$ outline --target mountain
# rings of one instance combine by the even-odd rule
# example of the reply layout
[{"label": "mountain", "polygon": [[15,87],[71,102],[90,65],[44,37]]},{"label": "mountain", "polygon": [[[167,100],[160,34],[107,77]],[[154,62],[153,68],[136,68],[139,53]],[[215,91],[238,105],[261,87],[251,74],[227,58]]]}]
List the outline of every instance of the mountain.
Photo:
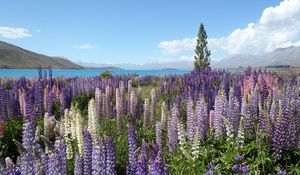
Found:
[{"label": "mountain", "polygon": [[271,52],[266,53],[261,55],[236,55],[217,61],[212,62],[212,67],[217,68],[229,68],[246,67],[250,66],[255,67],[275,66],[278,65],[287,65],[299,67],[300,65],[300,45],[299,47],[291,46],[292,47],[283,48],[279,48]]},{"label": "mountain", "polygon": [[115,67],[123,69],[132,70],[153,70],[168,69],[187,70],[192,70],[193,68],[194,63],[191,61],[171,61],[169,62],[156,62],[141,64],[124,63],[116,64],[103,64],[91,62],[77,62],[77,64],[78,64],[85,67]]},{"label": "mountain", "polygon": [[52,57],[36,53],[19,47],[5,42],[0,41],[0,68],[8,68],[12,69],[16,68],[23,69],[30,69],[37,68],[38,65],[41,65],[43,67],[47,67],[51,66],[54,69],[82,69],[83,67],[72,62],[71,61],[64,58],[58,57]]}]

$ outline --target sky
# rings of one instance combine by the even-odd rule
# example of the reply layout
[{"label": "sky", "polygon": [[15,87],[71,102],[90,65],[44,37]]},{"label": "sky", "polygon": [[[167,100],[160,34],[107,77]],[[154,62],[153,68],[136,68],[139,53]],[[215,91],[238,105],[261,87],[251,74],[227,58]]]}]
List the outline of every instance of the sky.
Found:
[{"label": "sky", "polygon": [[1,1],[0,17],[0,40],[11,43],[29,50],[51,56],[62,56],[75,62],[116,63],[127,63],[142,64],[152,62],[160,62],[193,60],[195,43],[200,23],[204,23],[208,38],[208,47],[212,52],[211,59],[218,60],[237,54],[260,54],[271,51],[277,48],[300,45],[300,0],[222,0],[185,0],[150,0],[146,1],[136,0],[117,1],[113,0],[80,0],[76,1],[68,0],[63,1],[59,0],[44,1],[32,0],[21,1],[17,0]]}]

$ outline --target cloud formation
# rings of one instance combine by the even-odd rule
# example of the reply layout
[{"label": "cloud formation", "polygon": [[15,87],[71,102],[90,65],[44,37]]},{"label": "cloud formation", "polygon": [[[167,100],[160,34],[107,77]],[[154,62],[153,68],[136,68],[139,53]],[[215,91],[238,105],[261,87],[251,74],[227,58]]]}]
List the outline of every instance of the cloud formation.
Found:
[{"label": "cloud formation", "polygon": [[[208,46],[211,51],[213,56],[221,52],[229,55],[240,54],[259,54],[272,51],[278,48],[293,46],[300,46],[300,0],[283,0],[278,6],[266,8],[263,12],[258,22],[254,23],[249,23],[247,27],[241,29],[239,28],[235,30],[227,36],[216,38],[208,38]],[[180,52],[194,49],[196,42],[196,37],[194,38],[187,38],[180,40],[164,41],[158,44],[158,47],[165,53],[172,54],[176,54]]]},{"label": "cloud formation", "polygon": [[91,44],[86,43],[88,44],[76,45],[72,46],[75,48],[82,49],[93,49],[97,47]]},{"label": "cloud formation", "polygon": [[1,26],[3,27],[0,26],[0,36],[4,38],[15,39],[20,39],[28,37],[29,37],[33,36],[30,34],[28,29],[22,28],[5,27]]}]

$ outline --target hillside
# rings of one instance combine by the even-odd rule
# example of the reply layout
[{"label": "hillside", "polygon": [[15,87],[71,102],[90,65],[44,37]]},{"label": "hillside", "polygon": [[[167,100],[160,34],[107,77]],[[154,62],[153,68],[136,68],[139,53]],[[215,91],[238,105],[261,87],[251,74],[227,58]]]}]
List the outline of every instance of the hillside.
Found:
[{"label": "hillside", "polygon": [[36,53],[5,42],[0,41],[0,68],[5,69],[12,69],[16,68],[21,69],[29,69],[36,68],[38,64],[39,65],[46,67],[50,66],[54,69],[82,69],[83,67],[76,64],[64,58],[56,57],[52,57]]},{"label": "hillside", "polygon": [[235,55],[225,59],[223,59],[219,61],[212,62],[212,66],[215,68],[227,68],[248,67],[248,66],[257,67],[273,66],[280,65],[287,65],[299,67],[300,65],[300,47],[288,47],[286,48],[280,48],[270,52],[260,55]]}]

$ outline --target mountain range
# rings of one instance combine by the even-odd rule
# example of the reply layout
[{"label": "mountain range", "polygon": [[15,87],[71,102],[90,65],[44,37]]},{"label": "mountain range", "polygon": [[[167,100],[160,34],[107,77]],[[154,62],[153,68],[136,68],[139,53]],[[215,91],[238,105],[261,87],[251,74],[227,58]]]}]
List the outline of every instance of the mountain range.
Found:
[{"label": "mountain range", "polygon": [[[122,63],[118,64],[102,64],[91,62],[80,62],[74,63],[66,58],[46,56],[46,55],[36,53],[5,42],[0,41],[0,68],[9,68],[30,69],[35,68],[39,65],[46,67],[50,66],[54,69],[126,69],[139,70],[162,69],[171,69],[188,70],[192,70],[194,65],[193,61],[183,61],[155,62],[143,64]],[[256,67],[274,66],[281,65],[288,65],[296,67],[300,67],[300,47],[291,46],[286,48],[279,48],[271,52],[266,53],[259,55],[235,55],[216,61],[212,60],[211,63],[212,68],[230,68],[249,67],[247,66]]]},{"label": "mountain range", "polygon": [[[296,67],[300,67],[300,47],[296,47],[292,46],[292,47],[283,48],[279,48],[271,52],[259,55],[234,55],[227,58],[222,59],[219,61],[211,60],[211,67],[219,69],[224,67],[225,69],[229,68],[250,67],[248,66],[255,67],[277,66],[280,65],[288,65]],[[92,67],[94,66],[98,67],[109,66],[118,67],[124,69],[138,69],[142,70],[157,69],[171,69],[188,70],[192,70],[194,66],[194,61],[173,61],[171,62],[155,62],[143,64],[133,64],[129,63],[115,64],[99,64],[92,62],[77,62],[77,64],[84,66]]]},{"label": "mountain range", "polygon": [[67,59],[59,57],[52,57],[30,51],[8,43],[0,41],[0,68],[5,69],[30,69],[37,68],[38,65],[41,65],[43,67],[48,67],[50,66],[54,69],[82,69],[83,67],[74,63]]}]

